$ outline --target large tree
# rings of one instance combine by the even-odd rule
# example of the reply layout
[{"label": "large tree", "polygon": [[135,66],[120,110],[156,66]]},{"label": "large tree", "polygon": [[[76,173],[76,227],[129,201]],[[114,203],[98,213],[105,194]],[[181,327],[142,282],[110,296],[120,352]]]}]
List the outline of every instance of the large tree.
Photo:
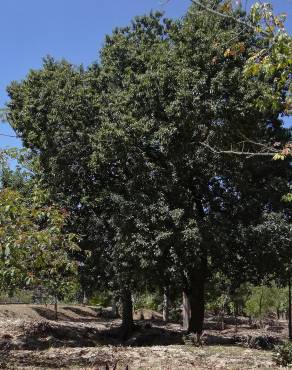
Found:
[{"label": "large tree", "polygon": [[[238,12],[224,19],[194,5],[181,21],[163,20],[160,13],[134,19],[131,26],[116,30],[108,37],[101,52],[100,65],[93,65],[87,70],[76,68],[67,63],[47,59],[40,71],[31,71],[25,80],[10,86],[9,121],[25,143],[38,156],[40,181],[50,190],[53,197],[69,209],[75,222],[73,226],[84,235],[84,248],[91,249],[90,268],[96,262],[96,278],[103,278],[124,296],[124,324],[132,327],[130,291],[140,285],[141,278],[160,279],[166,284],[173,282],[183,290],[190,303],[191,313],[187,329],[200,335],[202,331],[206,280],[216,271],[232,274],[245,273],[250,262],[241,258],[246,254],[245,245],[240,238],[243,229],[258,221],[267,207],[271,210],[281,208],[280,195],[287,190],[286,177],[287,165],[285,161],[276,164],[263,157],[250,160],[243,157],[225,157],[205,149],[205,145],[222,147],[231,141],[250,140],[246,145],[252,147],[252,141],[288,139],[278,118],[278,111],[271,107],[259,110],[254,102],[270,82],[244,78],[243,71],[251,50],[259,43],[252,30],[239,21],[244,15]],[[236,40],[238,47],[236,53],[226,53],[226,48]],[[205,0],[204,4],[213,6],[214,2]]]},{"label": "large tree", "polygon": [[[117,30],[107,41],[102,52],[102,76],[106,88],[103,92],[103,108],[115,130],[108,136],[118,135],[120,142],[130,133],[131,140],[135,139],[135,147],[145,153],[147,162],[153,167],[153,176],[156,180],[154,188],[164,209],[164,223],[158,227],[155,247],[161,246],[160,254],[171,256],[172,264],[180,277],[178,281],[189,298],[192,312],[188,330],[201,333],[204,308],[204,287],[206,279],[216,269],[233,270],[241,256],[234,246],[241,243],[238,230],[240,224],[247,225],[259,219],[265,206],[279,207],[280,196],[276,193],[280,186],[287,190],[287,184],[281,180],[287,170],[287,163],[274,165],[266,158],[247,159],[229,158],[206,152],[204,144],[221,145],[251,138],[246,147],[253,146],[252,141],[288,138],[278,119],[278,112],[272,108],[260,111],[255,104],[256,99],[267,86],[263,81],[245,80],[243,70],[251,49],[259,43],[253,32],[232,18],[223,19],[193,6],[182,22],[173,23],[169,21],[162,23],[159,15],[137,18],[131,27]],[[237,53],[226,54],[227,43],[233,43],[235,38],[239,47]],[[152,224],[151,233],[155,237],[155,228]],[[153,218],[158,212],[152,209]],[[240,19],[240,13],[234,15]]]}]

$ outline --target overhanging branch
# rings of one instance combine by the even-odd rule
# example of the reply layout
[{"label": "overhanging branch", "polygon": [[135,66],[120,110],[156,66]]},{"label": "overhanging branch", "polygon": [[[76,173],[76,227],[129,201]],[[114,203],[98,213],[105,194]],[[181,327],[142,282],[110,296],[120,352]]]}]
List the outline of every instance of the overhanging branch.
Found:
[{"label": "overhanging branch", "polygon": [[278,151],[272,148],[269,149],[272,151],[257,152],[243,151],[245,150],[240,151],[234,150],[233,149],[229,150],[218,150],[206,143],[200,142],[200,144],[209,150],[213,153],[218,154],[233,155],[240,156],[244,156],[248,158],[257,156],[274,157],[275,155]]},{"label": "overhanging branch", "polygon": [[[259,32],[257,28],[251,24],[247,22],[241,20],[231,15],[222,13],[211,8],[203,4],[198,0],[191,0],[192,3],[204,9],[210,13],[214,14],[221,17],[228,19],[231,19],[240,24],[253,30],[257,32]],[[269,36],[269,33],[262,30],[261,29],[260,33],[266,36]]]}]

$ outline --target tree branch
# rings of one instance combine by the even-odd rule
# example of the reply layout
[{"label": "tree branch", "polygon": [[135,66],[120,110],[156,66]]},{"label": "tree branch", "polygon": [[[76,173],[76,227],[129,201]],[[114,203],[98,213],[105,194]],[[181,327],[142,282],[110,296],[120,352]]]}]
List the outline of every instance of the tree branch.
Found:
[{"label": "tree branch", "polygon": [[[191,2],[211,13],[216,15],[227,19],[231,19],[240,24],[253,30],[257,32],[259,32],[256,27],[249,23],[241,20],[228,14],[224,14],[213,9],[201,3],[200,1],[196,0],[191,0]],[[269,33],[262,30],[261,31],[260,33],[266,36],[269,36]]]},{"label": "tree branch", "polygon": [[218,150],[212,147],[208,144],[206,143],[200,142],[200,146],[201,145],[208,149],[213,153],[218,154],[235,155],[240,156],[244,156],[248,158],[250,158],[256,156],[264,156],[273,157],[278,152],[272,148],[271,147],[271,151],[267,152],[252,152],[241,150],[243,151],[229,150]]}]

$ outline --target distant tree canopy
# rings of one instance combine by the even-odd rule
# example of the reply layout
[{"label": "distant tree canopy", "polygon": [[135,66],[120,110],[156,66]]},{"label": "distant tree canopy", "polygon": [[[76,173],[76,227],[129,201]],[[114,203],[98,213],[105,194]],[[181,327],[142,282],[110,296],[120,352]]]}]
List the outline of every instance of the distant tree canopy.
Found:
[{"label": "distant tree canopy", "polygon": [[[100,62],[86,69],[74,67],[68,62],[45,58],[42,69],[30,71],[26,79],[9,85],[9,122],[35,157],[38,163],[36,175],[43,187],[49,191],[52,199],[70,212],[72,230],[83,236],[81,248],[88,251],[83,269],[89,277],[83,278],[86,284],[102,284],[113,289],[122,296],[124,307],[123,324],[128,328],[132,326],[130,292],[141,287],[144,281],[181,289],[187,295],[191,309],[191,317],[188,323],[188,330],[201,334],[204,314],[204,301],[206,282],[218,271],[239,283],[250,278],[250,271],[258,270],[259,259],[255,258],[263,248],[255,239],[248,239],[248,230],[263,223],[264,213],[275,212],[286,222],[289,218],[288,205],[281,203],[281,196],[288,191],[289,160],[272,162],[269,157],[256,157],[252,159],[238,156],[222,158],[221,154],[206,150],[203,143],[218,148],[249,138],[245,149],[253,150],[253,142],[289,142],[290,136],[279,118],[280,106],[268,105],[259,109],[255,101],[274,83],[268,79],[245,78],[244,71],[250,55],[262,42],[251,29],[231,17],[221,18],[193,5],[183,19],[176,21],[165,19],[158,13],[136,18],[129,27],[116,29],[105,41],[100,57]],[[270,241],[266,252],[278,260],[277,242]],[[242,46],[237,53],[226,53],[227,46],[235,43]],[[289,245],[281,245],[282,251],[290,264]],[[240,12],[234,12],[234,18],[244,17]],[[214,6],[214,2],[207,0],[203,3]]]}]

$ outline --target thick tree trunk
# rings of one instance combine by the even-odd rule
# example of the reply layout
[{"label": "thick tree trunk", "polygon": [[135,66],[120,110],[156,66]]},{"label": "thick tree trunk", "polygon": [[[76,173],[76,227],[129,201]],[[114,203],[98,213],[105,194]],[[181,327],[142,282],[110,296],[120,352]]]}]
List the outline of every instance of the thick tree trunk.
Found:
[{"label": "thick tree trunk", "polygon": [[125,289],[122,293],[121,299],[122,305],[122,335],[124,339],[128,338],[133,331],[134,327],[133,314],[133,309],[132,298],[130,290]]},{"label": "thick tree trunk", "polygon": [[[197,343],[201,343],[200,342],[201,335],[203,331],[204,316],[205,310],[205,295],[204,293],[206,277],[207,277],[207,259],[208,251],[206,243],[205,245],[202,245],[202,249],[201,254],[193,270],[191,271],[189,276],[187,280],[187,288],[185,291],[189,302],[190,312],[190,316],[188,321],[188,325],[185,325],[185,329],[186,329],[188,333],[193,333],[197,335]],[[204,208],[200,199],[195,191],[194,195],[196,211],[199,217],[200,221],[203,221],[205,216]],[[193,217],[194,207],[189,208],[190,217]],[[206,238],[205,243],[207,242],[208,238]],[[202,231],[203,235],[204,233],[203,229]]]},{"label": "thick tree trunk", "polygon": [[168,288],[164,288],[163,303],[163,321],[167,323],[169,320],[169,303]]},{"label": "thick tree trunk", "polygon": [[184,330],[188,331],[190,319],[191,317],[191,313],[189,300],[188,296],[186,292],[183,292],[183,328]]},{"label": "thick tree trunk", "polygon": [[205,285],[205,277],[203,272],[201,273],[197,273],[194,277],[193,275],[192,285],[188,296],[189,300],[191,315],[188,326],[187,331],[190,333],[194,333],[201,337],[203,331],[203,327],[205,307],[204,291]]}]

